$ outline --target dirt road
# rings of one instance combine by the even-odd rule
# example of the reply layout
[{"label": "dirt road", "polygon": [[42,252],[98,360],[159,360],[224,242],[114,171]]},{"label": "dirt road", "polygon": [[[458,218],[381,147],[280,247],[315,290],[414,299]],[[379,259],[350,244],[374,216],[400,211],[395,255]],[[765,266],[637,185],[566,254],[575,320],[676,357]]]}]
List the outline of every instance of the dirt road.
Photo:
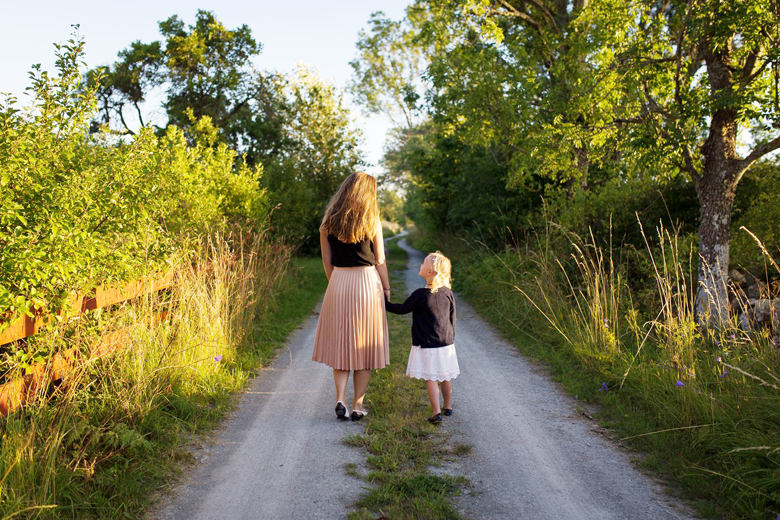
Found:
[{"label": "dirt road", "polygon": [[[454,441],[473,446],[472,452],[441,470],[468,477],[473,485],[454,501],[466,517],[478,519],[643,519],[690,518],[690,513],[663,494],[660,486],[633,468],[628,456],[597,432],[597,425],[576,412],[577,402],[563,394],[548,378],[519,355],[459,298],[456,346],[462,374],[454,382],[454,414],[441,425],[445,433],[451,433]],[[345,434],[363,432],[363,424],[335,420],[332,370],[310,360],[317,317],[315,313],[296,333],[271,367],[261,372],[241,400],[239,408],[217,436],[215,445],[197,450],[202,462],[176,491],[166,509],[155,512],[154,517],[168,519],[291,519],[344,518],[366,484],[345,474],[344,463],[363,461],[363,452],[340,443]],[[410,256],[406,279],[409,292],[423,284],[417,273],[423,255],[399,241]]]},{"label": "dirt road", "polygon": [[337,420],[333,411],[335,395],[331,369],[310,360],[317,319],[316,313],[296,332],[271,367],[264,369],[241,398],[238,409],[217,435],[215,445],[195,451],[202,462],[175,493],[168,507],[152,515],[158,519],[324,519],[345,518],[349,507],[362,492],[363,482],[347,475],[344,470],[345,463],[363,461],[362,451],[344,445],[340,440],[347,434],[364,432],[361,423]]}]

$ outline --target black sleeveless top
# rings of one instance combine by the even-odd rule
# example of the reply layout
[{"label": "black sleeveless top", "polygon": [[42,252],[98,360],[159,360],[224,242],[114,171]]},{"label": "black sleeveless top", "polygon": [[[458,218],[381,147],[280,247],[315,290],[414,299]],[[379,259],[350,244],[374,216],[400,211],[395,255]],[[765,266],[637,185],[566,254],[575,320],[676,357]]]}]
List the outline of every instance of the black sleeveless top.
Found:
[{"label": "black sleeveless top", "polygon": [[373,266],[377,264],[371,240],[367,238],[360,242],[356,243],[345,243],[340,241],[333,235],[329,234],[327,237],[331,250],[331,262],[334,267],[348,267]]}]

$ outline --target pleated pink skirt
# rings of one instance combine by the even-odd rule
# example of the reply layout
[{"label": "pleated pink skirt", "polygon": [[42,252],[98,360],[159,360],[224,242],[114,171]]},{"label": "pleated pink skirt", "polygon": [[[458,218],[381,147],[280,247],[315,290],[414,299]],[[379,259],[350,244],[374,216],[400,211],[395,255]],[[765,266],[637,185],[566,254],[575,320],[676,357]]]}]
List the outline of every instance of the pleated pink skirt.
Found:
[{"label": "pleated pink skirt", "polygon": [[320,313],[316,332],[312,359],[336,369],[347,370],[380,369],[389,364],[389,340],[384,298],[381,281],[374,266],[362,267],[334,268],[325,294]]}]

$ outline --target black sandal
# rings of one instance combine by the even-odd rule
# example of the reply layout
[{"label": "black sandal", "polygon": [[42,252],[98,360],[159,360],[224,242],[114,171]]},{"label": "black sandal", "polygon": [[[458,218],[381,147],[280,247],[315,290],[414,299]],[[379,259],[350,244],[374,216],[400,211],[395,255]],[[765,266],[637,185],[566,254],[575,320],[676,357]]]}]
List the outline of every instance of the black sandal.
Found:
[{"label": "black sandal", "polygon": [[442,422],[442,418],[441,413],[439,413],[432,416],[427,419],[428,421],[429,422],[436,425],[436,424],[440,424]]},{"label": "black sandal", "polygon": [[346,419],[347,411],[347,410],[344,404],[340,401],[338,401],[335,408],[336,415],[338,419]]},{"label": "black sandal", "polygon": [[368,412],[363,410],[353,410],[350,417],[352,421],[360,421],[364,416],[368,414]]},{"label": "black sandal", "polygon": [[443,415],[446,416],[452,416],[453,412],[453,409],[451,408],[447,408],[443,409]]}]

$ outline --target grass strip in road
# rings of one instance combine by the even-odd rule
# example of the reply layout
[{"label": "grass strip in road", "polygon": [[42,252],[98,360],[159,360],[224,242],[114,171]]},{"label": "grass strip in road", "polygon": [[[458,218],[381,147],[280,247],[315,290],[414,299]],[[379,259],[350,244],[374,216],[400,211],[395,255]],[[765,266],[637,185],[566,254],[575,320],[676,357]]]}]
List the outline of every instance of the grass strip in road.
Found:
[{"label": "grass strip in road", "polygon": [[[425,420],[430,414],[424,381],[406,377],[405,372],[411,341],[411,317],[388,314],[391,366],[373,373],[367,395],[367,401],[371,412],[366,418],[365,434],[350,435],[344,440],[349,444],[367,449],[369,472],[362,476],[372,485],[354,506],[358,509],[349,516],[353,520],[375,518],[459,518],[449,498],[468,483],[465,478],[431,474],[429,467],[467,452],[467,447],[450,445],[443,427],[432,426]],[[403,301],[407,295],[403,277],[407,262],[407,253],[393,241],[387,243],[388,268],[390,272],[393,302]],[[354,466],[346,469],[352,475],[361,476]]]}]

